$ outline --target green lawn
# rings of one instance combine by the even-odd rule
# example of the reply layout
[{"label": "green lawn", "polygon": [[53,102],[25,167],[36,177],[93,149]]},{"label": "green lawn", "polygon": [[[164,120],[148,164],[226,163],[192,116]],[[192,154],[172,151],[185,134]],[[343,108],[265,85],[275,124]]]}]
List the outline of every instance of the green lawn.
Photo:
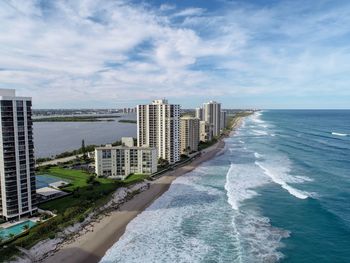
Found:
[{"label": "green lawn", "polygon": [[66,187],[61,188],[61,189],[72,193],[72,195],[44,203],[38,206],[42,209],[56,211],[59,213],[64,213],[66,209],[81,205],[96,206],[105,201],[108,196],[119,187],[133,184],[142,181],[149,176],[142,174],[134,174],[127,177],[124,181],[120,181],[106,178],[95,178],[92,182],[88,183],[88,180],[91,175],[81,170],[65,169],[57,166],[49,168],[45,172],[45,174],[53,175],[53,176],[61,178],[63,180],[69,180],[71,184]]},{"label": "green lawn", "polygon": [[53,176],[61,178],[63,180],[68,180],[71,184],[68,186],[62,189],[66,191],[72,191],[77,187],[84,187],[88,185],[87,180],[89,176],[89,174],[81,170],[65,169],[57,166],[49,168],[45,173],[49,175],[53,175]]},{"label": "green lawn", "polygon": [[133,174],[131,175],[130,175],[124,180],[122,182],[127,185],[139,182],[144,180],[150,177],[148,176],[150,175],[140,174]]},{"label": "green lawn", "polygon": [[103,178],[97,178],[93,180],[93,182],[88,183],[88,180],[91,175],[81,170],[66,169],[59,167],[55,166],[48,169],[45,173],[58,177],[64,180],[69,180],[71,184],[66,187],[63,187],[62,190],[74,193],[69,196],[47,202],[38,206],[41,208],[47,210],[55,210],[59,213],[63,213],[67,208],[78,206],[81,204],[86,204],[95,205],[101,202],[100,199],[104,200],[109,194],[118,188],[122,184],[119,182],[111,179]]},{"label": "green lawn", "polygon": [[17,246],[28,249],[41,240],[49,238],[54,238],[58,232],[62,231],[66,227],[75,223],[83,221],[86,216],[94,209],[99,207],[107,202],[112,194],[118,187],[130,185],[142,181],[149,176],[138,174],[129,175],[126,180],[122,181],[104,178],[96,178],[89,174],[81,170],[77,170],[67,169],[56,166],[46,168],[42,168],[40,172],[44,174],[50,175],[61,178],[63,180],[69,180],[71,184],[61,190],[72,192],[71,195],[44,203],[39,205],[39,208],[56,212],[57,216],[47,221],[37,225],[30,229],[28,233],[18,238],[4,247],[0,247],[0,262],[6,261],[14,255],[18,253]]},{"label": "green lawn", "polygon": [[[62,188],[62,190],[69,191],[73,191],[78,187],[86,187],[89,185],[87,181],[87,180],[91,175],[88,173],[82,170],[67,169],[56,166],[54,166],[45,171],[45,174],[53,175],[53,176],[68,180],[72,183],[68,186],[64,188]],[[111,179],[103,178],[96,178],[96,182],[97,181],[103,185],[113,184],[117,181]]]}]

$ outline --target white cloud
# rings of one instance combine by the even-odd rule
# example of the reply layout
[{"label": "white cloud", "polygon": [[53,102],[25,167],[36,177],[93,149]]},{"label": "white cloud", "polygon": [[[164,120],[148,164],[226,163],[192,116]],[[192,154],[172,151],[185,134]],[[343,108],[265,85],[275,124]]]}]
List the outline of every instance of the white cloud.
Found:
[{"label": "white cloud", "polygon": [[33,95],[36,106],[67,106],[67,101],[74,101],[81,105],[89,101],[106,101],[106,106],[113,105],[114,101],[151,99],[155,96],[186,98],[203,94],[214,96],[262,95],[266,94],[316,92],[330,92],[330,85],[341,87],[339,92],[349,96],[349,91],[344,88],[349,80],[345,76],[350,69],[350,53],[347,47],[348,40],[346,36],[350,30],[350,6],[336,6],[332,9],[319,8],[316,13],[313,5],[302,2],[291,2],[266,8],[245,4],[238,5],[227,3],[225,8],[213,11],[202,7],[192,7],[180,9],[173,5],[165,4],[155,7],[142,4],[136,5],[127,1],[93,0],[71,1],[28,1],[0,2],[0,87],[17,87],[22,95]]},{"label": "white cloud", "polygon": [[189,8],[182,10],[172,15],[175,17],[180,17],[197,16],[202,15],[205,11],[205,9],[201,8]]},{"label": "white cloud", "polygon": [[168,11],[176,9],[176,6],[175,5],[167,4],[161,4],[160,9],[159,7],[160,11]]}]

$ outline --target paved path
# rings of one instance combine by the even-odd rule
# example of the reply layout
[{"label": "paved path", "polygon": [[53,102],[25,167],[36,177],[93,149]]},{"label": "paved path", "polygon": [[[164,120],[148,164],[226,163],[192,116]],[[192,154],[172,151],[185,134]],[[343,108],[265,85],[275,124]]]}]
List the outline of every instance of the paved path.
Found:
[{"label": "paved path", "polygon": [[75,155],[62,158],[55,159],[48,161],[37,164],[36,163],[36,167],[38,167],[48,165],[58,165],[56,164],[61,163],[68,162],[77,158],[77,157],[81,157],[84,155],[82,154],[77,154],[79,155]]}]

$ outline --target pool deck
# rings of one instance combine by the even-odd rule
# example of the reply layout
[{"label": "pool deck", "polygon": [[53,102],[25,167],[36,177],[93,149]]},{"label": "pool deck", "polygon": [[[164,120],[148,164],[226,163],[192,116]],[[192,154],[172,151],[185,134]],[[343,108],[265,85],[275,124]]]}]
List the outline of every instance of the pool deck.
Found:
[{"label": "pool deck", "polygon": [[34,222],[36,223],[41,219],[38,217],[30,217],[32,218],[25,217],[27,218],[23,218],[19,220],[13,221],[13,222],[11,221],[0,224],[0,227],[5,229],[16,225],[24,222],[29,220]]}]

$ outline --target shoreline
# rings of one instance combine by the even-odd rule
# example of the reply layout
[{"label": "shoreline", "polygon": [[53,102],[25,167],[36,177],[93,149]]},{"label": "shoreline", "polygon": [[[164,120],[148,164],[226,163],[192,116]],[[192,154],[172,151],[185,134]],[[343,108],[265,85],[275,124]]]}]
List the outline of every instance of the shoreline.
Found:
[{"label": "shoreline", "polygon": [[151,182],[149,189],[143,191],[121,205],[118,210],[113,211],[103,217],[98,221],[91,224],[90,231],[83,234],[77,237],[70,243],[64,243],[59,247],[58,251],[51,255],[41,261],[46,263],[53,262],[95,263],[100,261],[105,254],[120,238],[124,233],[129,222],[133,220],[137,215],[141,213],[163,194],[168,190],[174,180],[183,175],[194,170],[201,164],[213,158],[223,151],[225,144],[224,139],[233,135],[234,131],[241,123],[242,119],[240,116],[233,124],[230,132],[220,138],[218,142],[202,151],[201,155],[188,164],[180,167],[172,171],[167,172],[159,178]]}]

